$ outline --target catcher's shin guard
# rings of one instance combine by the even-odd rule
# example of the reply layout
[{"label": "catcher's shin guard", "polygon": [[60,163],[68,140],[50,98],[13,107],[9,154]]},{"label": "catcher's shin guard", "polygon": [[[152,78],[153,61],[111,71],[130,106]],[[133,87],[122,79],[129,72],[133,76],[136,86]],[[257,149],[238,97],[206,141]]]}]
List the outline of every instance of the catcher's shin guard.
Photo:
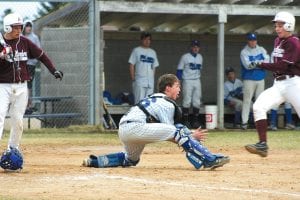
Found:
[{"label": "catcher's shin guard", "polygon": [[181,124],[176,124],[176,127],[177,129],[175,133],[175,137],[174,138],[178,145],[183,147],[184,151],[191,154],[186,154],[188,159],[198,170],[197,165],[196,165],[188,158],[190,158],[188,155],[191,155],[191,159],[192,158],[194,158],[192,156],[196,156],[198,159],[202,160],[212,161],[216,159],[216,156],[214,155],[205,147],[198,141],[191,137],[191,131],[183,125]]},{"label": "catcher's shin guard", "polygon": [[125,158],[125,153],[121,152],[117,153],[115,153],[104,155],[96,156],[94,155],[90,155],[89,159],[85,160],[83,165],[85,166],[98,168],[115,167],[121,166],[124,167],[134,166],[140,161],[132,161],[128,159]]},{"label": "catcher's shin guard", "polygon": [[202,157],[204,156],[200,156],[192,152],[186,152],[186,157],[191,164],[197,169],[200,169],[202,167],[204,158]]}]

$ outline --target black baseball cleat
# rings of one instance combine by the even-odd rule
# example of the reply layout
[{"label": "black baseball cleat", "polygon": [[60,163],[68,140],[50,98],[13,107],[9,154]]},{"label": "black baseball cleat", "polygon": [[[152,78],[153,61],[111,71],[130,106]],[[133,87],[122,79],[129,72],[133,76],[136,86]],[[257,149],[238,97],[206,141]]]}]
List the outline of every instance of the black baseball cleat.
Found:
[{"label": "black baseball cleat", "polygon": [[204,166],[202,167],[207,168],[213,169],[212,170],[222,166],[230,162],[230,158],[227,156],[224,156],[220,157],[215,157],[217,158],[213,161],[206,161],[204,162]]},{"label": "black baseball cleat", "polygon": [[266,142],[259,142],[255,144],[250,144],[245,146],[245,149],[249,152],[251,153],[260,155],[262,157],[267,157],[268,153],[268,147]]}]

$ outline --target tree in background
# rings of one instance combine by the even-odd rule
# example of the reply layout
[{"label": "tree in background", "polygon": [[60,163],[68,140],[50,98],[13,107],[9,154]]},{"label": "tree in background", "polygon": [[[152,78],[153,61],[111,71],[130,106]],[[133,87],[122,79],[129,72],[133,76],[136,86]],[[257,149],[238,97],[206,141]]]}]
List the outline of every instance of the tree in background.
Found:
[{"label": "tree in background", "polygon": [[67,4],[68,3],[54,2],[42,2],[44,3],[40,3],[40,4],[42,8],[37,11],[39,12],[37,12],[39,16],[36,16],[36,18],[39,18],[48,14],[54,11],[59,9],[61,7]]}]

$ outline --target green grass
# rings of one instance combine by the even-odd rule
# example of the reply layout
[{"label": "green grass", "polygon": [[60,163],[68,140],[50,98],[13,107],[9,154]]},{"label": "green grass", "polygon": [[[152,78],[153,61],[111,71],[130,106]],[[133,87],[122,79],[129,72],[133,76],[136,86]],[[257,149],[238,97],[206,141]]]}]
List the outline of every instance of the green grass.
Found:
[{"label": "green grass", "polygon": [[[62,129],[49,129],[25,130],[22,139],[22,144],[58,144],[65,145],[63,144],[76,145],[121,145],[116,131],[104,131],[100,128],[96,126],[78,126]],[[204,142],[206,146],[217,148],[236,149],[250,143],[255,143],[259,140],[255,130],[246,131],[236,130],[229,130],[219,131],[213,130],[215,131],[209,131],[208,139]],[[300,131],[278,131],[274,132],[268,131],[268,145],[273,148],[284,149],[291,149],[300,150]],[[150,145],[159,147],[174,144],[163,142],[165,143],[156,143]],[[5,131],[4,137],[1,143],[7,142],[9,133]]]},{"label": "green grass", "polygon": [[[207,142],[207,144],[215,146],[224,146],[225,143],[227,145],[225,146],[229,146],[238,147],[239,146],[258,142],[258,136],[255,130],[247,131],[236,130],[232,131],[213,131],[209,134],[209,138]],[[293,131],[289,131],[282,130],[274,132],[275,131],[270,131],[267,133],[268,145],[275,148],[282,149],[300,149],[300,132],[295,130]]]}]

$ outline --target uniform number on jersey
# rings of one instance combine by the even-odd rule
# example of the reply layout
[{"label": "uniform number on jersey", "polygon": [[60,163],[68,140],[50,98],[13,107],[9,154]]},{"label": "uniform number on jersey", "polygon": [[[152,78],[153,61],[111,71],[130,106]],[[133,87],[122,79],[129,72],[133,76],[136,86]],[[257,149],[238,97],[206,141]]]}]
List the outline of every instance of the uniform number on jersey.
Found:
[{"label": "uniform number on jersey", "polygon": [[152,103],[154,103],[158,100],[155,98],[146,98],[142,100],[141,103],[145,109],[147,107]]}]

